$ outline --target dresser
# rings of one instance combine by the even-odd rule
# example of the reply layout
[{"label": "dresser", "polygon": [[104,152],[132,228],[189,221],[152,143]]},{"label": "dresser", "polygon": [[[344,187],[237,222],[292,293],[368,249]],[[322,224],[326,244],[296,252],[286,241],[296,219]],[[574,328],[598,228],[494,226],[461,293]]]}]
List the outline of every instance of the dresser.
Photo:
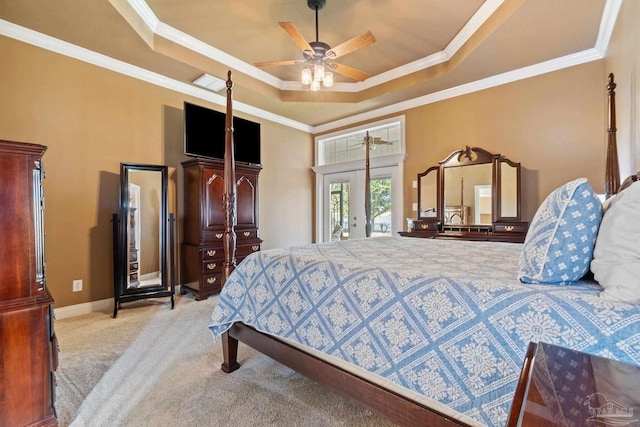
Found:
[{"label": "dresser", "polygon": [[521,220],[521,165],[499,154],[495,154],[481,148],[467,146],[463,149],[454,151],[446,158],[417,175],[416,188],[418,218],[407,218],[409,230],[399,232],[400,236],[439,239],[455,239],[523,243],[527,234],[529,223]]},{"label": "dresser", "polygon": [[[181,246],[181,293],[193,293],[197,300],[205,299],[209,296],[221,292],[223,277],[223,266],[225,259],[223,240],[226,214],[223,207],[224,181],[224,165],[222,160],[208,159],[195,159],[182,163],[184,174],[184,201],[185,211],[183,227],[183,242]],[[240,263],[249,254],[260,250],[262,241],[258,236],[258,177],[261,170],[260,166],[249,165],[236,163],[235,169],[237,189],[236,198],[237,206],[236,210],[237,222],[235,230],[237,240],[236,247],[236,264]]]},{"label": "dresser", "polygon": [[53,322],[53,300],[46,288],[46,277],[44,251],[44,200],[41,183],[43,176],[41,158],[47,147],[34,144],[0,141],[0,235],[2,239],[0,246],[0,426],[23,426],[28,425],[57,426],[54,404],[55,390],[54,372],[57,367],[57,345]]}]

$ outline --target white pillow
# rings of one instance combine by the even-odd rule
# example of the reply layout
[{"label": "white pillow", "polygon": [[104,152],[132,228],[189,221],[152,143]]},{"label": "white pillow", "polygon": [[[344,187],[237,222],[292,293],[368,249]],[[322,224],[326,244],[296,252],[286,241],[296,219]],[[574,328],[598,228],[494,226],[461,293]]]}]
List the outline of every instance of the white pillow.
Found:
[{"label": "white pillow", "polygon": [[601,223],[594,250],[594,258],[590,265],[595,278],[604,289],[600,296],[601,298],[612,301],[621,301],[640,305],[640,183],[635,183],[612,198],[607,208]]}]

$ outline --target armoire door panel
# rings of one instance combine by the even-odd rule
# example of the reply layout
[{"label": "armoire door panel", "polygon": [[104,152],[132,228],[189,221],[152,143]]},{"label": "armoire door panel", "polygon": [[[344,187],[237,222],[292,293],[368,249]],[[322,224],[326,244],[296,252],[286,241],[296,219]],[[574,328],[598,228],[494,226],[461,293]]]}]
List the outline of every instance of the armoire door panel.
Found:
[{"label": "armoire door panel", "polygon": [[257,208],[256,203],[257,198],[255,185],[247,176],[242,176],[237,182],[237,224],[245,226],[250,225],[254,227],[256,226],[256,212]]},{"label": "armoire door panel", "polygon": [[216,171],[209,169],[204,169],[204,180],[205,184],[204,188],[205,196],[205,203],[201,206],[204,211],[204,222],[203,227],[207,229],[215,228],[217,226],[224,223],[225,218],[225,214],[222,208],[222,196],[224,193],[224,181],[223,176]]}]

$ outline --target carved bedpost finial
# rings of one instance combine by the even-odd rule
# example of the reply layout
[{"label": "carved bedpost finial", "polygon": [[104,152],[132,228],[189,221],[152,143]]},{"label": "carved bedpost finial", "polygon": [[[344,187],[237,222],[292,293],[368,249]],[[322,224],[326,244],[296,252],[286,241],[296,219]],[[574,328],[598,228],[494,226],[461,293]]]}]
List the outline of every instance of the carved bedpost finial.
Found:
[{"label": "carved bedpost finial", "polygon": [[616,86],[617,86],[615,82],[614,81],[614,74],[612,73],[610,73],[608,77],[608,82],[607,89],[609,93],[610,93],[615,90]]},{"label": "carved bedpost finial", "polygon": [[608,93],[608,126],[607,131],[608,137],[606,157],[605,186],[605,197],[608,198],[619,191],[620,183],[620,179],[619,164],[617,148],[616,130],[615,89],[617,85],[614,81],[614,74],[610,73],[608,77],[607,91]]}]

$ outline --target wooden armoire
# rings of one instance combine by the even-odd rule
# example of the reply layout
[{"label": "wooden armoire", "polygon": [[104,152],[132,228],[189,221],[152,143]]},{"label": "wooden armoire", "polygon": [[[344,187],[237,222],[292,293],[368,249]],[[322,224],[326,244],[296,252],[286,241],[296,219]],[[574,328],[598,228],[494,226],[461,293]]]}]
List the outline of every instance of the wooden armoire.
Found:
[{"label": "wooden armoire", "polygon": [[57,426],[54,406],[55,386],[54,372],[57,367],[57,343],[53,326],[53,300],[47,291],[44,252],[44,200],[41,183],[43,176],[41,158],[47,147],[34,144],[0,141],[0,426]]},{"label": "wooden armoire", "polygon": [[[225,212],[223,208],[224,180],[224,164],[222,160],[199,158],[183,162],[184,178],[184,201],[185,211],[183,229],[183,240],[181,254],[181,293],[193,292],[197,300],[205,299],[209,296],[220,292],[223,278],[223,265],[225,258],[223,242],[225,223]],[[236,210],[237,222],[235,226],[236,240],[236,264],[240,263],[248,254],[260,250],[261,240],[258,236],[258,176],[261,170],[260,166],[236,163],[235,167],[237,188],[236,199]]]}]

